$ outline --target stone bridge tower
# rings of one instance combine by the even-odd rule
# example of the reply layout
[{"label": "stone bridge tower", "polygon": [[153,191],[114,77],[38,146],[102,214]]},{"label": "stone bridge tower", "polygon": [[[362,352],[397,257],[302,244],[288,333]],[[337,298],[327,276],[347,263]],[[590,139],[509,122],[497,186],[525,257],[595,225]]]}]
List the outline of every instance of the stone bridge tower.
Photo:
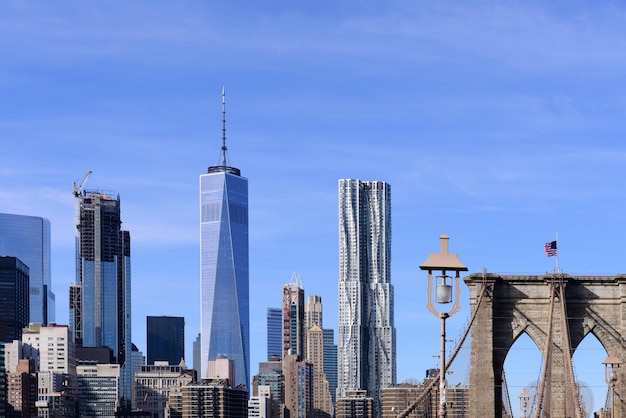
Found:
[{"label": "stone bridge tower", "polygon": [[[626,342],[623,337],[626,333],[626,275],[608,276],[572,276],[565,274],[548,274],[544,276],[510,276],[476,273],[463,279],[469,288],[471,310],[476,309],[483,286],[487,286],[487,292],[481,303],[471,330],[470,417],[503,417],[502,373],[505,359],[511,347],[520,335],[527,333],[544,355],[542,367],[548,366],[549,374],[545,379],[544,404],[542,417],[577,417],[572,408],[573,385],[567,377],[571,367],[571,358],[576,348],[589,332],[596,336],[607,352],[617,357],[626,366]],[[617,368],[618,377],[614,399],[615,417],[626,417],[626,367]],[[553,342],[547,351],[548,338]],[[563,290],[555,294],[553,289]]]}]

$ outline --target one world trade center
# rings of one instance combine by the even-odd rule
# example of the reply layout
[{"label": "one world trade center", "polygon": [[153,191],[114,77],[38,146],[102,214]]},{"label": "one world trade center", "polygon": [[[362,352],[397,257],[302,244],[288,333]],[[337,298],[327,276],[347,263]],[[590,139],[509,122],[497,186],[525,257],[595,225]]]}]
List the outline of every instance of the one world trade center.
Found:
[{"label": "one world trade center", "polygon": [[235,382],[229,382],[233,388],[242,384],[249,386],[250,368],[249,319],[249,252],[248,229],[248,182],[239,169],[229,166],[227,159],[224,91],[222,91],[222,144],[219,164],[209,167],[207,173],[200,176],[200,273],[201,309],[201,378],[207,377],[208,361],[226,357],[234,362],[235,370]]}]

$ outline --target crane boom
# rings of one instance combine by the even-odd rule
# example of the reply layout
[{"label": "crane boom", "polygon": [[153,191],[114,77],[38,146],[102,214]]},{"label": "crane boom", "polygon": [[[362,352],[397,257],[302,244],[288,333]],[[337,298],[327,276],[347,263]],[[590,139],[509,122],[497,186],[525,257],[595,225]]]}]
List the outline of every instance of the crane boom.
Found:
[{"label": "crane boom", "polygon": [[91,169],[84,177],[79,186],[77,188],[76,182],[73,183],[73,196],[78,197],[81,193],[84,185],[92,173]]}]

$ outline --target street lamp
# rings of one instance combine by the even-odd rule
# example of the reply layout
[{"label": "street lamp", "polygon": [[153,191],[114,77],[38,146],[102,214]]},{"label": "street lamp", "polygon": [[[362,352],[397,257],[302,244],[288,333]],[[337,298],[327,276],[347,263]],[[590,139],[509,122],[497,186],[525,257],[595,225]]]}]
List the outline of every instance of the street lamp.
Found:
[{"label": "street lamp", "polygon": [[521,410],[523,414],[523,418],[527,418],[527,412],[529,411],[530,403],[530,396],[526,390],[525,386],[522,392],[519,396],[520,400],[520,410]]},{"label": "street lamp", "polygon": [[[467,267],[461,263],[457,255],[448,253],[448,245],[449,237],[446,235],[440,235],[440,253],[431,253],[426,261],[418,267],[422,270],[428,270],[428,301],[427,306],[430,311],[441,320],[439,387],[440,399],[438,416],[442,418],[446,417],[445,346],[446,342],[445,320],[457,312],[460,307],[459,303],[460,287],[460,271],[468,271]],[[448,304],[453,302],[453,285],[455,294],[453,307],[448,311],[438,311],[433,304],[433,298],[439,304]],[[432,288],[433,278],[433,271],[441,272],[434,277],[440,280],[435,289],[435,295]],[[451,276],[447,276],[446,272],[455,272],[454,283]],[[450,279],[449,284],[447,279]]]},{"label": "street lamp", "polygon": [[619,368],[622,363],[615,355],[609,354],[609,356],[601,363],[605,365],[605,381],[610,388],[611,392],[611,418],[614,418],[615,414],[615,386],[617,382],[618,378],[616,369]]}]

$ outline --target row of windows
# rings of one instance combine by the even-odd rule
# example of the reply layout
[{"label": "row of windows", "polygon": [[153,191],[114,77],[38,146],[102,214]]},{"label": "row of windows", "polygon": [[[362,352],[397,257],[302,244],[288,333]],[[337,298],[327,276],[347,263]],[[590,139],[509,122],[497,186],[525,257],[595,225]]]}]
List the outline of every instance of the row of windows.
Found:
[{"label": "row of windows", "polygon": [[[216,222],[221,220],[222,214],[222,202],[211,203],[203,203],[201,209],[201,222],[205,223],[210,222]],[[248,212],[247,207],[234,203],[230,202],[228,207],[229,211],[229,216],[232,223],[236,223],[246,225],[248,224]]]}]

